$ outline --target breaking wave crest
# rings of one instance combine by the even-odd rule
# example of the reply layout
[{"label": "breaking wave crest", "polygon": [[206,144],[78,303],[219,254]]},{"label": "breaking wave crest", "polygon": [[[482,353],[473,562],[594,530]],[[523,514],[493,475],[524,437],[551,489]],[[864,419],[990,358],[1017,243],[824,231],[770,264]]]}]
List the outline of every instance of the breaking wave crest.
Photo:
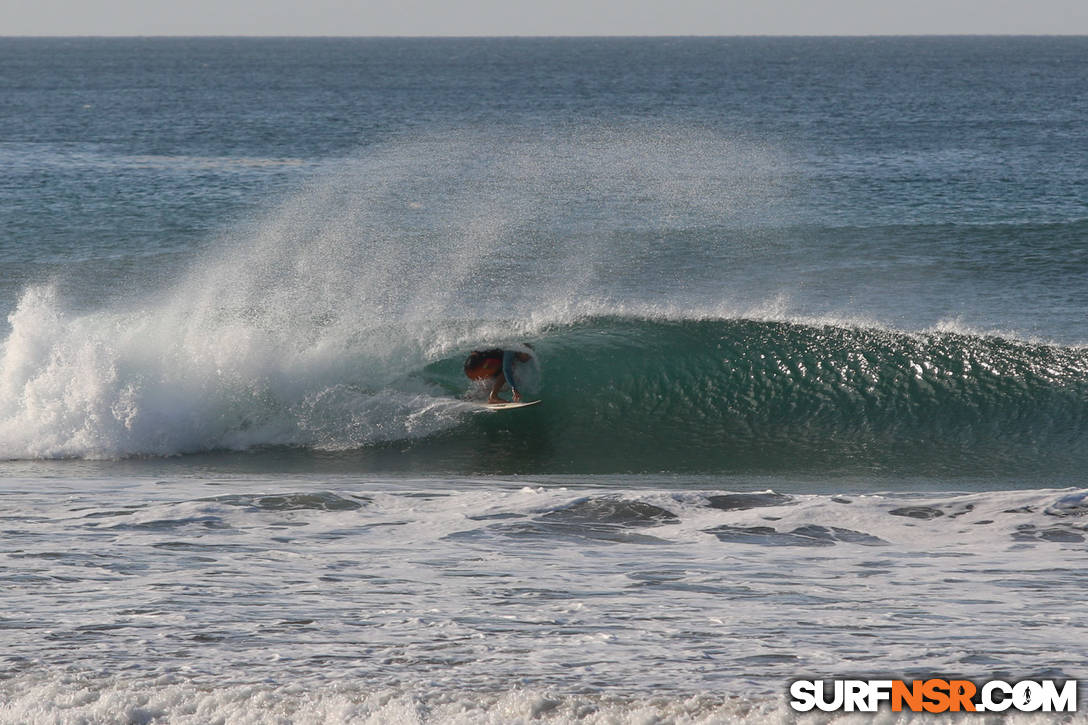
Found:
[{"label": "breaking wave crest", "polygon": [[17,403],[0,428],[0,452],[7,457],[121,457],[282,446],[329,451],[382,451],[387,444],[410,442],[424,469],[541,472],[864,470],[971,473],[1044,469],[1054,474],[1082,470],[1088,441],[1088,351],[1072,348],[947,332],[904,333],[882,329],[745,319],[673,319],[636,316],[596,316],[520,329],[533,340],[543,372],[535,394],[545,401],[539,408],[497,415],[465,403],[470,386],[459,368],[467,350],[503,339],[496,323],[455,321],[376,330],[336,344],[274,346],[247,328],[201,343],[158,339],[153,314],[66,319],[44,289],[27,294],[15,316],[3,359],[4,398]]}]

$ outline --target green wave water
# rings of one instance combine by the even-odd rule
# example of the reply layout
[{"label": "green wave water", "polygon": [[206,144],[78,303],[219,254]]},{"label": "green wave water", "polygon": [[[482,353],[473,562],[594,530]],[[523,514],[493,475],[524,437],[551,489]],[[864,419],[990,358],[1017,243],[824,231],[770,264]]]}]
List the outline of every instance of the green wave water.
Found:
[{"label": "green wave water", "polygon": [[[728,472],[733,471],[843,470],[980,475],[1006,471],[1081,477],[1088,459],[1088,350],[949,332],[904,333],[879,329],[750,320],[659,320],[599,317],[547,330],[536,344],[544,370],[539,393],[545,405],[514,413],[479,416],[430,444],[476,446],[519,470]],[[451,358],[428,366],[427,375],[456,391],[460,360]]]}]

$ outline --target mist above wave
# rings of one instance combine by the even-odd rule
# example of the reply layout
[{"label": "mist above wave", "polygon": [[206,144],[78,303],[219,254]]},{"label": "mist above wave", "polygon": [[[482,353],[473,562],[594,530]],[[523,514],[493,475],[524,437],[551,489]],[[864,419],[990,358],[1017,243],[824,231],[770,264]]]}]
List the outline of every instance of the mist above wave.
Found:
[{"label": "mist above wave", "polygon": [[763,213],[782,195],[781,160],[772,150],[705,131],[673,128],[582,128],[536,134],[453,132],[393,144],[332,164],[303,191],[256,220],[233,227],[171,284],[135,299],[94,309],[71,307],[51,285],[27,288],[9,319],[11,329],[0,354],[0,456],[12,458],[165,455],[200,450],[277,444],[338,447],[427,435],[456,424],[464,411],[443,402],[440,390],[411,374],[427,363],[481,344],[502,344],[528,336],[548,324],[627,303],[682,306],[689,295],[708,297],[723,250],[668,249],[650,237],[635,245],[612,233],[616,218],[645,230],[730,220],[740,225]]}]

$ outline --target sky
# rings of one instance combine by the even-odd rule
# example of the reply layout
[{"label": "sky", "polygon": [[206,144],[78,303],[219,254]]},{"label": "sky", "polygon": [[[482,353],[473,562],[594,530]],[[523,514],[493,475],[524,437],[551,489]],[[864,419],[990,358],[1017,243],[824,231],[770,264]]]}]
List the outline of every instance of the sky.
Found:
[{"label": "sky", "polygon": [[793,0],[456,0],[79,0],[0,0],[0,35],[256,35],[349,36],[762,35],[1039,34],[1088,34],[1088,0]]}]

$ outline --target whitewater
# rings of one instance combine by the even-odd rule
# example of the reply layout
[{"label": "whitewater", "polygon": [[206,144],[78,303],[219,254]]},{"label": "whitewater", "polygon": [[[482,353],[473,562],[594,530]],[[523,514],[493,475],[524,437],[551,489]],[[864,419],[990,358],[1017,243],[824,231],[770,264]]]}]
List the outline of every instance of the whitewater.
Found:
[{"label": "whitewater", "polygon": [[920,495],[862,492],[822,495],[705,489],[708,479],[595,479],[596,489],[570,478],[461,482],[449,489],[433,481],[283,478],[202,478],[185,480],[81,480],[78,487],[10,480],[4,504],[18,507],[25,524],[7,523],[8,558],[22,565],[5,579],[5,642],[4,721],[120,722],[141,721],[458,722],[661,720],[683,722],[791,720],[780,684],[801,674],[918,677],[953,671],[964,677],[1063,677],[1084,666],[1083,652],[1070,648],[1088,625],[1077,604],[1084,585],[1084,491],[1056,491]]},{"label": "whitewater", "polygon": [[[1088,189],[1084,183],[1086,47],[1078,38],[699,39],[600,40],[0,39],[0,148],[0,669],[0,723],[860,722],[858,715],[797,716],[787,704],[789,682],[813,678],[1087,679],[1088,621],[1083,612],[1088,502]],[[497,413],[479,407],[461,365],[471,350],[528,345],[536,361],[521,385],[535,407]],[[877,721],[912,721],[887,711]]]}]

